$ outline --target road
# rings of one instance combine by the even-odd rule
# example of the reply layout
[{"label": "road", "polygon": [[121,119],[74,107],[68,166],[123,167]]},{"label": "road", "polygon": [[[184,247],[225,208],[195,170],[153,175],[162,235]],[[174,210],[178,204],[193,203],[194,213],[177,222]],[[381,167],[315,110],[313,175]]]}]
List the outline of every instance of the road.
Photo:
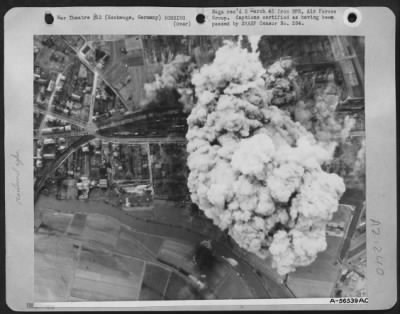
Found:
[{"label": "road", "polygon": [[49,176],[63,163],[69,156],[83,145],[87,143],[96,138],[101,140],[115,143],[126,144],[138,144],[161,143],[186,143],[186,139],[184,137],[180,138],[176,137],[170,137],[164,138],[160,137],[150,138],[146,137],[140,138],[125,138],[109,137],[87,134],[82,136],[68,147],[51,165],[44,173],[40,179],[36,182],[35,187],[35,201]]},{"label": "road", "polygon": [[95,138],[93,135],[87,135],[82,137],[81,137],[69,146],[46,170],[39,180],[37,180],[35,184],[35,188],[34,201],[36,202],[39,196],[40,192],[44,186],[45,183],[49,177],[67,158],[80,147]]},{"label": "road", "polygon": [[[51,138],[70,137],[80,137],[90,134],[86,131],[72,131],[68,132],[64,132],[47,134],[44,136],[47,138]],[[34,135],[34,139],[38,139],[43,138],[43,136],[36,134]]]},{"label": "road", "polygon": [[[37,111],[42,113],[44,116],[42,120],[38,130],[38,134],[40,135],[45,124],[46,120],[46,116],[49,114],[51,114],[51,110],[57,90],[56,86],[57,84],[55,84],[47,105],[47,109],[46,110],[42,110],[35,105],[34,108],[37,109],[35,108],[39,109]],[[69,67],[73,65],[73,63],[69,63],[59,75],[64,75]],[[58,83],[57,82],[59,78],[57,78],[56,83]]]},{"label": "road", "polygon": [[91,123],[93,119],[93,114],[96,94],[98,81],[99,81],[99,76],[98,72],[94,72],[94,77],[92,89],[90,105],[89,116],[88,123]]},{"label": "road", "polygon": [[[193,244],[197,244],[206,238],[210,238],[210,234],[202,234],[191,229],[189,226],[185,227],[154,220],[146,219],[135,217],[126,212],[116,209],[107,204],[97,203],[96,206],[87,206],[87,203],[79,201],[69,201],[62,203],[65,205],[62,211],[68,213],[93,213],[105,215],[113,218],[141,232],[165,238],[169,238],[188,241]],[[83,136],[73,143],[62,155],[58,157],[35,184],[35,203],[39,198],[39,194],[48,178],[69,156],[81,146],[93,139],[97,137],[102,140],[125,144],[148,143],[186,143],[185,137],[140,137],[132,138],[110,137],[92,134]],[[260,278],[257,274],[255,269],[240,256],[233,252],[231,247],[222,239],[213,239],[215,252],[220,257],[231,257],[239,262],[235,269],[239,274],[247,283],[257,298],[269,298],[271,297]],[[116,93],[126,107],[127,105],[117,92],[104,78],[80,53],[67,43],[68,46],[73,49],[80,61],[88,67],[94,74],[94,79],[89,117],[89,124],[92,122],[95,94],[98,79],[100,78]],[[46,111],[35,107],[35,110],[45,114],[49,114],[55,117],[87,129],[87,125],[57,114],[50,112],[50,105]],[[134,116],[112,123],[101,128],[102,130],[141,120],[144,117]],[[35,207],[35,216],[37,211],[41,207]]]},{"label": "road", "polygon": [[[172,224],[168,224],[158,221],[144,220],[138,217],[133,217],[132,215],[112,207],[111,205],[91,207],[80,201],[69,201],[68,204],[75,204],[65,212],[75,213],[80,212],[91,212],[106,215],[114,218],[133,227],[137,230],[166,238],[184,239],[193,243],[197,243],[206,237],[210,238],[210,234],[205,235],[195,231],[190,226],[184,227]],[[186,143],[185,137],[179,138],[111,138],[102,136],[86,135],[73,143],[50,167],[36,184],[35,189],[35,202],[37,201],[41,189],[49,176],[75,151],[84,144],[97,137],[102,140],[125,144],[136,144],[140,143],[144,144],[155,143]],[[257,270],[247,262],[240,256],[233,252],[231,247],[225,243],[225,239],[215,240],[215,250],[221,258],[223,256],[233,258],[240,262],[236,269],[240,275],[248,284],[253,293],[261,298],[270,298],[271,296],[264,285],[262,280],[256,272]],[[37,210],[35,206],[35,215]]]},{"label": "road", "polygon": [[350,247],[351,241],[357,227],[362,210],[362,206],[361,204],[355,207],[355,211],[353,216],[347,233],[339,256],[339,260],[342,262],[346,256]]},{"label": "road", "polygon": [[[50,111],[50,109],[46,110],[39,108],[35,105],[34,107],[34,111],[37,112],[44,114],[45,116],[49,115],[61,120],[65,121],[78,126],[82,128],[86,128],[86,123],[72,119],[64,115],[61,115],[54,112]],[[42,123],[47,119],[43,118]],[[40,133],[38,134],[41,134],[41,130],[40,128]]]},{"label": "road", "polygon": [[95,107],[96,95],[97,87],[99,80],[99,75],[97,71],[95,72],[94,73],[94,78],[93,83],[91,96],[90,101],[89,116],[87,126],[87,131],[92,134],[96,133],[97,127],[93,121],[94,105]]},{"label": "road", "polygon": [[[72,46],[66,41],[64,40],[67,46],[71,48],[82,63],[86,65],[91,72],[96,73],[101,77],[102,81],[106,83],[111,90],[118,96],[121,102],[126,108],[127,110],[131,110],[128,104],[115,88],[114,88],[102,74],[102,73],[97,71],[86,59],[80,52]],[[86,45],[84,43],[84,45],[82,47]]]},{"label": "road", "polygon": [[[172,273],[183,279],[189,286],[193,286],[193,280],[192,280],[178,268],[173,265],[168,264],[158,259],[156,254],[152,253],[154,252],[144,244],[137,240],[134,242],[139,246],[149,255],[143,254],[139,257],[136,253],[134,255],[122,252],[122,251],[112,247],[100,245],[97,243],[89,240],[81,234],[77,235],[78,234],[67,233],[61,234],[53,233],[50,235],[46,232],[38,232],[38,234],[42,234],[59,238],[67,238],[72,240],[76,240],[80,241],[79,251],[76,258],[79,259],[81,255],[82,245],[91,250],[95,251],[99,251],[102,253],[106,253],[111,256],[116,256],[124,258],[129,258],[135,260],[142,261],[145,265],[143,268],[143,272],[144,272],[147,265],[154,265]],[[71,281],[67,290],[70,292],[72,285],[72,281]],[[125,223],[123,226],[131,230]],[[140,281],[138,286],[140,287],[143,283]],[[141,280],[143,280],[143,273],[142,275]],[[79,260],[77,264],[79,264]]]},{"label": "road", "polygon": [[[140,218],[132,216],[122,211],[111,207],[111,205],[91,207],[85,206],[85,203],[78,201],[69,201],[64,204],[75,204],[62,212],[73,213],[80,212],[91,212],[106,215],[114,218],[133,227],[137,230],[166,238],[184,239],[196,243],[204,239],[205,235],[201,235],[190,230],[190,228],[182,229],[182,226],[176,226],[159,222],[147,220],[140,220]],[[243,261],[240,256],[235,255],[230,248],[222,243],[218,243],[218,251],[221,256],[230,257],[241,261],[238,266],[237,270],[244,276],[246,281],[250,281],[249,287],[254,290],[255,295],[260,296],[260,298],[270,298],[261,281],[255,273],[255,269]],[[75,151],[84,144],[95,138],[93,135],[87,135],[74,142],[46,171],[44,175],[35,183],[35,202],[38,200],[40,192],[49,176]],[[150,138],[140,139],[127,138],[125,143],[139,143],[137,142],[149,143],[149,140],[155,142],[166,142],[166,138],[148,139]],[[39,209],[35,205],[35,216]],[[179,139],[178,143],[186,140],[184,139]],[[176,138],[170,141],[177,143]],[[35,224],[37,228],[40,221]]]},{"label": "road", "polygon": [[[36,105],[34,106],[35,110],[43,114],[44,116],[42,120],[38,130],[38,134],[40,135],[47,121],[46,116],[50,113],[51,109],[56,93],[56,87],[54,87],[50,97],[47,105],[47,109],[45,110],[40,109],[36,107]],[[39,110],[36,110],[37,109]]]},{"label": "road", "polygon": [[342,262],[346,256],[347,253],[350,247],[351,241],[359,222],[360,217],[363,211],[363,208],[365,205],[363,201],[365,197],[364,193],[360,191],[348,189],[345,192],[341,200],[342,203],[350,205],[354,207],[354,212],[348,229],[341,249],[339,257],[339,261]]},{"label": "road", "polygon": [[[70,200],[67,202],[63,202],[60,212],[73,214],[77,213],[90,214],[99,214],[113,218],[123,224],[127,225],[136,231],[159,237],[166,239],[176,239],[180,241],[184,241],[196,245],[210,235],[204,235],[188,227],[184,227],[153,220],[136,217],[130,213],[121,210],[103,202],[98,202],[90,201],[84,202],[77,200]],[[216,240],[214,242],[215,251],[221,259],[222,256],[231,257],[238,261],[238,265],[236,269],[251,289],[256,297],[265,299],[270,297],[261,280],[257,275],[255,270],[239,256],[232,252],[229,246]],[[60,208],[59,201],[49,198],[44,198],[39,205],[51,209]]]},{"label": "road", "polygon": [[[206,237],[210,237],[210,234],[206,235],[194,232],[191,228],[168,224],[159,221],[141,220],[137,217],[130,216],[126,213],[114,208],[110,209],[110,205],[103,207],[99,206],[94,209],[88,209],[84,206],[83,208],[75,205],[69,212],[87,212],[88,210],[115,218],[125,224],[129,220],[131,225],[136,229],[166,238],[171,238],[188,240],[194,243],[197,243]],[[184,136],[180,137],[137,137],[133,138],[109,137],[96,134],[83,137],[71,145],[51,166],[37,183],[35,191],[35,201],[37,200],[41,189],[49,176],[77,149],[82,145],[92,139],[97,138],[104,141],[108,141],[123,144],[140,144],[161,143],[179,143],[186,144],[186,139]],[[240,275],[248,284],[253,293],[261,298],[270,298],[270,295],[256,271],[258,271],[245,261],[242,257],[233,252],[231,247],[222,241],[215,240],[215,247],[218,255],[233,258],[240,262],[236,269]],[[79,205],[86,204],[78,201]]]},{"label": "road", "polygon": [[[180,226],[155,221],[145,220],[141,220],[137,217],[133,217],[122,211],[110,207],[110,205],[104,206],[98,206],[95,208],[87,208],[84,203],[78,201],[78,204],[84,206],[77,206],[74,202],[67,202],[70,204],[74,203],[75,205],[66,212],[74,213],[79,211],[84,212],[90,211],[112,217],[118,220],[122,223],[128,224],[136,229],[166,238],[184,239],[192,242],[196,244],[207,236],[194,232],[189,228],[184,229]],[[186,143],[185,137],[172,137],[168,138],[162,137],[148,138],[150,137],[138,138],[123,138],[88,135],[81,138],[72,144],[51,166],[37,183],[35,189],[35,201],[37,200],[41,189],[49,176],[78,148],[96,137],[104,141],[108,141],[125,144],[136,144],[141,143],[145,144],[154,143]],[[249,287],[253,290],[253,293],[261,298],[269,298],[270,296],[266,290],[261,280],[256,273],[256,270],[247,263],[239,256],[233,252],[229,246],[221,242],[216,242],[217,251],[220,256],[231,257],[239,261],[237,268],[238,273],[249,283]]]}]

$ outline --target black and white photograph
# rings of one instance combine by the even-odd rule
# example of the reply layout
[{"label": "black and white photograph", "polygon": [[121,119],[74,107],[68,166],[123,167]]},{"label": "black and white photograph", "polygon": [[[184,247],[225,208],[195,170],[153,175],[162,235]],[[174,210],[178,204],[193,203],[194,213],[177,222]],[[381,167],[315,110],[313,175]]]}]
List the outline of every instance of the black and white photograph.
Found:
[{"label": "black and white photograph", "polygon": [[240,35],[165,35],[52,34],[33,36],[33,152],[34,198],[34,302],[269,299],[367,297],[366,182],[365,97],[365,40],[364,36]]},{"label": "black and white photograph", "polygon": [[16,311],[299,311],[381,310],[393,308],[397,301],[397,203],[396,26],[396,11],[386,7],[311,6],[197,7],[160,7],[150,6],[94,6],[14,7],[4,14],[4,106],[6,307]]}]

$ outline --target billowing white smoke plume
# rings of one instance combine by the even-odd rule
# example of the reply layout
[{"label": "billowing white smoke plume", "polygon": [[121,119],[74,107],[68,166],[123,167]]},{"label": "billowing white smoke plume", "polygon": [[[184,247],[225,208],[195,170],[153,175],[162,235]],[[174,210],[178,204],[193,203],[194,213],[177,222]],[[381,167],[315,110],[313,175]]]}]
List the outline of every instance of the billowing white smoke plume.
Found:
[{"label": "billowing white smoke plume", "polygon": [[188,119],[189,130],[187,134],[188,165],[190,170],[188,185],[192,199],[206,215],[223,230],[227,230],[229,234],[241,247],[262,257],[273,256],[273,266],[283,275],[293,271],[298,266],[308,265],[314,261],[318,253],[326,249],[325,227],[338,207],[338,202],[345,189],[343,180],[335,174],[328,174],[321,169],[321,164],[329,161],[332,156],[326,145],[320,142],[301,124],[292,120],[289,113],[271,104],[273,97],[273,89],[269,88],[271,76],[262,66],[256,54],[248,52],[232,43],[228,43],[217,51],[213,64],[203,66],[192,78],[197,99]]},{"label": "billowing white smoke plume", "polygon": [[258,48],[258,44],[260,40],[261,36],[259,35],[252,35],[248,36],[248,37],[252,50],[252,52],[257,52]]}]

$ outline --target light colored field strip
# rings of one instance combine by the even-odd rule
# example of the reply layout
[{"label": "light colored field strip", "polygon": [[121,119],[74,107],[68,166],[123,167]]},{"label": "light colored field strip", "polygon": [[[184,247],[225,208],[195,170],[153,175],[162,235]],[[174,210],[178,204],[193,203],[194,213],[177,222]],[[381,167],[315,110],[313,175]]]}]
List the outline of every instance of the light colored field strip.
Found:
[{"label": "light colored field strip", "polygon": [[165,299],[166,292],[169,284],[170,279],[172,275],[172,272],[169,272],[169,274],[163,291],[162,297]]},{"label": "light colored field strip", "polygon": [[[131,283],[135,285],[130,285],[126,283],[120,282],[116,285],[115,282],[110,276],[105,276],[98,273],[92,272],[88,272],[84,270],[79,270],[80,259],[83,243],[79,244],[79,250],[74,265],[74,269],[72,273],[72,277],[68,285],[65,297],[66,300],[71,300],[69,299],[74,298],[71,294],[71,292],[74,287],[76,280],[83,280],[89,282],[93,282],[95,287],[96,283],[106,285],[114,286],[124,288],[132,288],[140,292],[141,285],[143,281],[144,271],[146,261],[138,258],[127,255],[121,254],[117,252],[108,252],[108,250],[101,249],[98,251],[106,252],[109,254],[121,256],[127,258],[134,259],[143,263],[139,283],[133,282]],[[65,235],[54,236],[58,238],[63,237],[68,238],[74,240],[78,240],[76,236]],[[96,247],[88,243],[84,243],[85,246],[89,248],[97,249]],[[151,262],[146,262],[152,264],[159,267],[165,267],[161,264]],[[136,297],[138,299],[139,292]],[[167,271],[171,271],[168,268]]]},{"label": "light colored field strip", "polygon": [[145,272],[147,267],[147,263],[148,262],[144,261],[144,264],[142,268],[141,277],[140,275],[139,290],[138,299],[139,299],[142,286],[144,278]]},{"label": "light colored field strip", "polygon": [[[112,285],[118,285],[118,286],[130,288],[131,287],[136,287],[138,284],[134,282],[131,282],[124,278],[120,278],[95,272],[81,269],[77,269],[75,276],[82,279],[96,281]],[[144,262],[142,268],[143,269],[144,267]]]},{"label": "light colored field strip", "polygon": [[[124,254],[117,251],[98,247],[92,243],[84,241],[86,247],[93,247],[101,251],[109,253],[111,252],[112,254],[135,259],[140,261],[145,262],[145,261],[139,258]],[[147,263],[157,266],[161,267],[171,272],[173,272],[186,281],[190,281],[188,278],[172,267],[161,263],[156,263],[149,261]],[[92,215],[96,215],[109,218],[117,222],[121,226],[123,226],[132,231],[146,235],[152,237],[153,235],[143,232],[138,232],[130,226],[123,224],[116,219],[112,217],[105,215],[93,213],[78,212],[81,214]],[[137,244],[139,245],[150,254],[150,256],[157,258],[157,255],[155,254],[138,240],[136,240]],[[79,241],[83,241],[80,236],[68,235],[64,235],[65,236]],[[177,239],[173,238],[158,236],[154,236],[162,239],[171,239],[173,242]],[[77,212],[73,214],[79,214]],[[45,208],[50,210],[50,208]]]},{"label": "light colored field strip", "polygon": [[[105,295],[112,295],[116,293],[117,292],[123,292],[127,293],[127,288],[129,288],[129,292],[134,291],[136,292],[136,295],[132,296],[132,298],[137,299],[140,289],[140,287],[136,286],[122,286],[118,284],[115,284],[107,282],[90,279],[80,277],[76,279],[81,282],[79,283],[84,286],[85,282],[90,289],[83,289],[75,288],[75,289],[84,291],[88,291],[92,293],[101,293]],[[106,291],[110,291],[112,293],[103,293]]]},{"label": "light colored field strip", "polygon": [[[82,243],[80,243],[79,246],[78,253],[77,251],[77,256],[76,260],[74,264],[74,268],[72,273],[72,277],[70,281],[66,292],[65,299],[68,300],[72,297],[70,292],[73,287],[74,282],[75,280],[76,272],[78,268],[80,261],[80,257],[82,249]],[[68,236],[64,235],[65,236],[68,238]]]},{"label": "light colored field strip", "polygon": [[[104,217],[106,217],[109,219],[113,220],[119,224],[120,225],[133,232],[151,237],[158,238],[164,240],[169,240],[175,242],[180,242],[176,239],[177,238],[172,237],[156,235],[157,234],[145,233],[147,232],[137,230],[130,226],[122,223],[117,219],[111,216],[95,213],[75,212],[90,215],[96,215]],[[190,245],[190,242],[180,241],[182,243],[184,243]],[[133,216],[129,216],[137,219],[137,217]],[[138,220],[143,222],[143,219],[138,219]],[[151,221],[152,224],[155,221]]]},{"label": "light colored field strip", "polygon": [[[176,273],[181,276],[183,276],[172,267],[165,265],[164,264],[142,259],[138,257],[125,254],[121,253],[121,252],[100,247],[94,243],[90,242],[84,242],[85,247],[91,248],[96,250],[110,254],[127,258],[136,260],[145,263],[164,268],[166,270],[171,272],[172,271]],[[68,238],[80,241],[79,236],[73,235],[62,235]]]},{"label": "light colored field strip", "polygon": [[[160,267],[170,272],[171,273],[173,272],[178,276],[184,279],[186,283],[188,281],[189,281],[187,277],[183,275],[172,267],[164,264],[162,263],[158,263],[141,259],[140,258],[121,253],[117,251],[111,251],[107,249],[102,248],[98,248],[94,245],[91,242],[89,245],[85,243],[85,246],[93,248],[110,254],[110,253],[117,256],[121,256],[126,258],[130,258],[136,260],[152,265]],[[143,277],[141,280],[143,281]],[[72,236],[67,236],[70,237]]]},{"label": "light colored field strip", "polygon": [[[77,214],[81,214],[93,216],[107,217],[107,219],[115,221],[116,223],[133,232],[151,237],[158,238],[164,240],[170,240],[175,242],[179,242],[178,241],[175,237],[162,236],[154,234],[146,233],[147,232],[137,230],[130,226],[122,223],[117,219],[111,216],[106,215],[97,213],[86,212],[82,211],[70,213],[65,213],[65,215],[69,214],[73,215]],[[52,211],[56,214],[59,214],[59,212],[52,208],[44,207],[41,209],[46,210]],[[182,241],[181,242],[187,243],[189,242]],[[137,218],[135,217],[130,215],[130,217]],[[138,219],[138,220],[143,221],[142,219]],[[150,222],[154,223],[153,221]]]}]

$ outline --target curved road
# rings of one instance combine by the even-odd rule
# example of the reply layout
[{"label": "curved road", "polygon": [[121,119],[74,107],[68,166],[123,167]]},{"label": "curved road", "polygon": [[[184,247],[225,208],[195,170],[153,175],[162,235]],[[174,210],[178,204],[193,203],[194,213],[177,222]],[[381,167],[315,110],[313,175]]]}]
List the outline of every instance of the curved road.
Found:
[{"label": "curved road", "polygon": [[[75,213],[80,212],[91,212],[101,214],[115,218],[122,223],[130,225],[136,229],[143,232],[163,237],[189,240],[195,243],[197,243],[205,238],[210,238],[210,234],[205,235],[188,227],[183,227],[179,225],[167,224],[159,221],[135,217],[125,212],[111,207],[111,205],[101,204],[94,209],[90,206],[86,207],[84,202],[78,201],[70,201],[66,203],[75,205],[69,206],[65,212]],[[261,298],[270,298],[271,296],[264,286],[263,282],[256,272],[257,270],[232,250],[230,246],[221,240],[212,239],[215,244],[219,256],[230,257],[238,261],[239,263],[236,269],[252,290],[253,294]],[[76,141],[47,169],[45,173],[35,184],[35,202],[36,202],[45,183],[48,178],[69,156],[83,145],[98,137],[94,135],[86,135]],[[150,138],[111,138],[100,136],[99,138],[103,140],[108,140],[126,143],[152,142]],[[182,143],[186,140],[182,138],[172,139],[169,141],[165,138],[153,138],[154,142],[174,142]],[[39,217],[39,208],[35,207],[35,216]],[[36,229],[40,223],[40,218],[35,224]]]},{"label": "curved road", "polygon": [[[205,238],[205,236],[194,232],[189,228],[185,228],[169,225],[154,221],[146,220],[141,220],[121,211],[107,205],[105,206],[96,206],[94,212],[115,218],[122,223],[130,225],[136,229],[146,233],[166,237],[189,240],[197,243]],[[270,297],[253,269],[247,264],[242,261],[241,257],[236,255],[226,246],[222,244],[218,244],[218,252],[221,256],[232,257],[239,261],[237,269],[243,277],[249,284],[249,286],[258,298],[268,298]],[[39,180],[35,184],[34,202],[36,202],[45,183],[50,175],[74,152],[83,145],[97,137],[93,134],[83,136],[76,141],[54,161]],[[148,138],[134,139],[130,138],[122,140],[114,137],[110,138],[103,136],[98,137],[104,140],[108,139],[122,142],[131,143],[155,141],[156,142],[186,142],[184,137],[177,139],[159,138],[155,139]],[[69,206],[66,212],[87,212],[91,210],[91,206],[84,206],[85,204],[81,202],[70,202],[65,203],[74,206]],[[98,75],[96,71],[91,66],[79,53],[76,49],[73,49],[81,61],[89,67],[91,71]],[[124,124],[130,122],[129,119],[123,119],[129,121],[119,121],[103,127],[102,129],[118,126],[122,123]],[[39,208],[35,209],[35,217],[41,213],[38,213]],[[137,117],[133,114],[132,120],[136,121]]]},{"label": "curved road", "polygon": [[[188,226],[184,227],[176,225],[163,223],[163,222],[135,217],[124,212],[111,207],[111,205],[102,204],[94,209],[89,206],[85,206],[85,203],[80,201],[71,201],[65,202],[74,206],[68,206],[67,212],[75,213],[80,212],[91,212],[101,214],[112,217],[124,224],[128,224],[136,229],[149,234],[165,237],[188,240],[197,243],[206,238],[210,238],[210,234],[206,235],[192,229]],[[139,143],[186,143],[185,137],[128,137],[124,138],[103,136],[98,134],[92,134],[83,136],[77,140],[53,162],[40,179],[35,184],[35,189],[34,200],[36,202],[45,183],[48,178],[68,157],[83,145],[96,138],[106,141],[128,144]],[[219,257],[231,257],[238,261],[236,269],[242,278],[246,281],[253,292],[253,294],[259,298],[272,298],[256,271],[257,270],[236,253],[232,249],[226,242],[216,239],[212,239]],[[35,207],[35,217],[40,216],[39,209]],[[40,217],[35,225],[36,229],[40,223]]]},{"label": "curved road", "polygon": [[40,179],[35,182],[34,189],[35,190],[34,197],[34,201],[36,202],[41,191],[44,185],[48,178],[66,159],[74,152],[80,147],[95,138],[95,136],[91,135],[86,135],[81,137],[69,146],[46,170],[44,174],[40,177]]},{"label": "curved road", "polygon": [[[182,241],[183,240],[195,244],[197,244],[206,238],[210,238],[210,234],[205,235],[190,228],[164,223],[154,220],[141,218],[121,210],[103,202],[91,201],[96,202],[96,206],[87,206],[85,202],[72,200],[67,202],[63,202],[63,207],[62,212],[73,214],[79,213],[86,214],[99,214],[114,218],[122,224],[127,225],[137,231],[159,237],[175,239]],[[254,269],[238,255],[234,253],[228,245],[222,243],[215,239],[211,239],[215,245],[219,257],[222,258],[222,256],[233,258],[238,261],[238,265],[234,269],[238,271],[249,287],[257,298],[269,298],[271,297],[265,288],[261,280]],[[50,198],[46,198],[47,201],[46,208],[57,208],[59,201]]]}]

